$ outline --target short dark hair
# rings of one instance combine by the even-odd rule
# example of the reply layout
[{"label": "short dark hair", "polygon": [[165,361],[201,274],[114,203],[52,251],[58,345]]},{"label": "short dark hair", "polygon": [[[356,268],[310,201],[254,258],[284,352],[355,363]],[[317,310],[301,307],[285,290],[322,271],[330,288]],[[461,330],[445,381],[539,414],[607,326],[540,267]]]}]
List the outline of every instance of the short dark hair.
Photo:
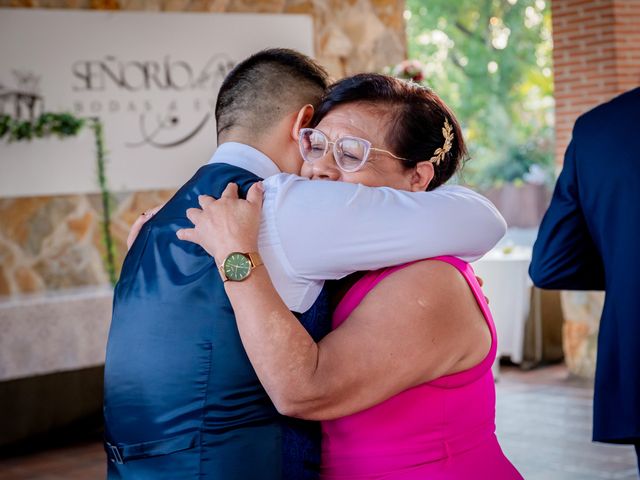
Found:
[{"label": "short dark hair", "polygon": [[218,95],[215,111],[218,137],[226,130],[239,126],[248,128],[259,135],[286,115],[308,103],[316,106],[328,85],[328,73],[312,59],[294,50],[277,48],[260,51],[236,65],[223,82]]},{"label": "short dark hair", "polygon": [[452,111],[433,90],[419,85],[382,74],[359,74],[341,80],[330,86],[315,114],[312,122],[314,126],[336,106],[354,103],[365,103],[381,109],[388,115],[388,127],[385,142],[394,154],[409,160],[403,163],[408,168],[414,168],[417,163],[430,159],[438,148],[442,148],[444,143],[443,128],[446,119],[452,127],[454,136],[450,150],[438,164],[434,164],[435,175],[427,190],[432,190],[448,181],[460,167],[467,155],[467,151],[460,126]]}]

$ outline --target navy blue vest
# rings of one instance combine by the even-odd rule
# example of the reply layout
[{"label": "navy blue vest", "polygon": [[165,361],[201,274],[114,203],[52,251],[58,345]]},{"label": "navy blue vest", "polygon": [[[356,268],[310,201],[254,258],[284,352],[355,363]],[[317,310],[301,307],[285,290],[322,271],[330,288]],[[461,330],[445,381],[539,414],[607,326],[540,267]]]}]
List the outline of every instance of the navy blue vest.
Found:
[{"label": "navy blue vest", "polygon": [[[113,315],[106,355],[104,408],[106,448],[109,459],[108,479],[136,479],[301,480],[318,478],[321,434],[319,424],[283,417],[276,410],[259,381],[242,346],[232,308],[226,294],[214,260],[198,245],[178,240],[174,233],[180,228],[192,226],[184,214],[188,208],[198,206],[198,195],[207,194],[218,198],[229,182],[237,183],[243,198],[250,186],[261,178],[243,169],[224,164],[203,166],[176,194],[158,214],[144,226],[126,259],[114,295]],[[327,295],[323,292],[313,308],[298,318],[317,341],[331,329]]]}]

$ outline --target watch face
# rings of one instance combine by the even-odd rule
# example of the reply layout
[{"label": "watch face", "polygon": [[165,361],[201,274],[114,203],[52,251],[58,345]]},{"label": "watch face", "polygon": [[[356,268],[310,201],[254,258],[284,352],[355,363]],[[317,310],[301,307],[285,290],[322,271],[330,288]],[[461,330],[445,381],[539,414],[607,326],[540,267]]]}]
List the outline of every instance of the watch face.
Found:
[{"label": "watch face", "polygon": [[234,281],[240,281],[245,279],[249,276],[251,269],[251,263],[248,257],[241,253],[236,252],[229,255],[224,262],[223,267],[224,267],[224,271],[228,279]]}]

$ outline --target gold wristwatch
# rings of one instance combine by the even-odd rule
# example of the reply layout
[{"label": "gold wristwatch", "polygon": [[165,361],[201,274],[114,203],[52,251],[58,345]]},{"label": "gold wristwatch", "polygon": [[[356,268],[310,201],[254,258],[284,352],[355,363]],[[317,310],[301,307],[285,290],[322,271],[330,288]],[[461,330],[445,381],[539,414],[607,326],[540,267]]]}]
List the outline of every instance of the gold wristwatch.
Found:
[{"label": "gold wristwatch", "polygon": [[219,267],[219,272],[222,278],[223,282],[229,281],[233,281],[237,282],[242,281],[249,277],[253,269],[264,264],[258,252],[243,253],[239,252],[231,252]]}]

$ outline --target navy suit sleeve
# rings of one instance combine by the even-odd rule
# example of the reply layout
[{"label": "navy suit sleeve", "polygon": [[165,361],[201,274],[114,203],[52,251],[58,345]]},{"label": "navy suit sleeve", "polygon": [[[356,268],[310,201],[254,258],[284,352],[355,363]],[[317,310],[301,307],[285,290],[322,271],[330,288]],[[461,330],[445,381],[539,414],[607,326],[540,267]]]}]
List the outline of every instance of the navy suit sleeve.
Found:
[{"label": "navy suit sleeve", "polygon": [[533,252],[529,273],[535,285],[541,288],[573,290],[603,290],[605,282],[601,257],[588,230],[579,199],[576,166],[575,136],[566,151],[563,169],[558,179],[550,206],[543,218]]}]

